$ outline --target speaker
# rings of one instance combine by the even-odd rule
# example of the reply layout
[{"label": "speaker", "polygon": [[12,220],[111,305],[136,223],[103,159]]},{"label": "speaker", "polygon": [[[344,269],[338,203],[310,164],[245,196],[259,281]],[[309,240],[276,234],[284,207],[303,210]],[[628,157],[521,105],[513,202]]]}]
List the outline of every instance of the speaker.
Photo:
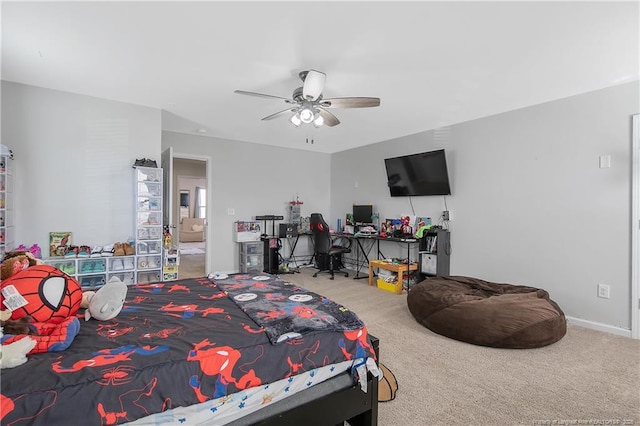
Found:
[{"label": "speaker", "polygon": [[278,233],[279,238],[290,238],[296,236],[298,232],[298,226],[297,224],[289,223],[282,223],[280,224],[279,225],[279,235]]},{"label": "speaker", "polygon": [[265,238],[264,241],[264,247],[263,260],[264,272],[272,274],[277,274],[279,271],[279,255],[280,243],[277,238]]}]

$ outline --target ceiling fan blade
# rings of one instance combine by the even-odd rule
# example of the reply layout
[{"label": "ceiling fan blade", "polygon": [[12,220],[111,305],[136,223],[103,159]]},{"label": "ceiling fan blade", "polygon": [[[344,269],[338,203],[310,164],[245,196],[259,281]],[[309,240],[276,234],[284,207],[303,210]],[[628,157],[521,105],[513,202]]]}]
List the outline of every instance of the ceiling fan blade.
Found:
[{"label": "ceiling fan blade", "polygon": [[274,95],[265,94],[254,92],[245,91],[239,90],[235,90],[234,93],[244,95],[254,96],[259,97],[268,98],[272,98],[284,100],[286,102],[291,103],[295,103],[294,101],[288,98],[286,98]]},{"label": "ceiling fan blade", "polygon": [[303,90],[303,97],[307,100],[311,101],[315,101],[322,93],[326,78],[326,74],[318,71],[313,70],[309,70],[306,75],[304,79]]},{"label": "ceiling fan blade", "polygon": [[327,108],[357,108],[376,107],[380,105],[380,98],[370,97],[342,97],[344,98],[339,98],[323,99],[320,103],[321,106]]},{"label": "ceiling fan blade", "polygon": [[338,118],[336,116],[329,112],[321,108],[317,109],[322,117],[323,117],[324,121],[324,125],[331,127],[338,125],[340,122]]},{"label": "ceiling fan blade", "polygon": [[262,120],[270,120],[278,117],[285,114],[285,113],[294,112],[295,110],[295,108],[289,108],[287,109],[286,109],[262,118]]}]

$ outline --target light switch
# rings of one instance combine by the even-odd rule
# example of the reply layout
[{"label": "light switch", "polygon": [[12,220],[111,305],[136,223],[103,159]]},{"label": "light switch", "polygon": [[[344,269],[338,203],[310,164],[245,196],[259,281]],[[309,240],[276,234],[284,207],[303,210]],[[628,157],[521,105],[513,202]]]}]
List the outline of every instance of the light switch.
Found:
[{"label": "light switch", "polygon": [[611,166],[611,156],[609,155],[601,155],[599,158],[599,168],[603,169],[604,168],[610,168]]}]

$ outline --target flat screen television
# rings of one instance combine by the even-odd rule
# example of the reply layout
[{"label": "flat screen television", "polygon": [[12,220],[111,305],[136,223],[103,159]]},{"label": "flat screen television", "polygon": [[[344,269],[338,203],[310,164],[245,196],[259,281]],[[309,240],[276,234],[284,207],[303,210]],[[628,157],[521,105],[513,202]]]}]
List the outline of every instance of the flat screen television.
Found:
[{"label": "flat screen television", "polygon": [[447,168],[446,158],[444,149],[433,151],[385,159],[385,165],[389,189],[391,197],[408,196],[449,195],[451,194]]},{"label": "flat screen television", "polygon": [[189,193],[187,192],[185,193],[180,193],[180,206],[183,207],[189,207]]}]

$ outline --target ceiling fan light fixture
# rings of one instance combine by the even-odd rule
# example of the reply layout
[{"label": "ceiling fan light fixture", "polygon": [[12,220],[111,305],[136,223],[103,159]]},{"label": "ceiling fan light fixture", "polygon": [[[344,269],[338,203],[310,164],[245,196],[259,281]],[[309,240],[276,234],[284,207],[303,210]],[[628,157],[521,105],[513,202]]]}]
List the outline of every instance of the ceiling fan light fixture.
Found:
[{"label": "ceiling fan light fixture", "polygon": [[295,127],[299,127],[302,123],[302,121],[300,118],[298,113],[297,113],[292,116],[291,115],[290,121]]},{"label": "ceiling fan light fixture", "polygon": [[303,123],[307,124],[311,123],[314,119],[314,113],[311,108],[307,107],[303,107],[298,113],[300,119]]},{"label": "ceiling fan light fixture", "polygon": [[324,118],[318,113],[316,118],[314,119],[313,124],[316,127],[321,127],[324,123]]}]

